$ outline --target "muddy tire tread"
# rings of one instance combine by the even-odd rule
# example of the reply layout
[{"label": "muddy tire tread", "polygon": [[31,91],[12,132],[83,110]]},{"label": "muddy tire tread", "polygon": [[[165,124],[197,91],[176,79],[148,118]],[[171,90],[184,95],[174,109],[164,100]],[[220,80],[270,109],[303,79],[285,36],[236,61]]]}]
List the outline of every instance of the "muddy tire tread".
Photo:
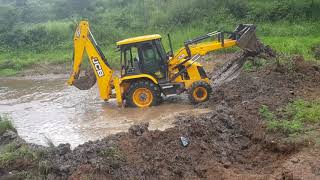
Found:
[{"label": "muddy tire tread", "polygon": [[210,100],[209,99],[212,92],[212,88],[211,88],[210,84],[207,83],[203,81],[197,81],[192,84],[191,88],[189,88],[187,92],[189,101],[192,103],[190,104],[197,104],[202,103],[202,102],[198,102],[194,99],[193,94],[192,96],[194,89],[195,91],[195,88],[199,87],[203,87],[207,90],[208,94],[208,96],[203,102]]},{"label": "muddy tire tread", "polygon": [[159,86],[150,81],[146,80],[141,80],[143,81],[136,81],[132,82],[125,96],[126,101],[126,105],[129,107],[137,107],[133,101],[133,94],[136,89],[141,88],[146,88],[150,89],[153,95],[153,101],[151,105],[151,106],[155,106],[160,104],[161,100],[161,94]]}]

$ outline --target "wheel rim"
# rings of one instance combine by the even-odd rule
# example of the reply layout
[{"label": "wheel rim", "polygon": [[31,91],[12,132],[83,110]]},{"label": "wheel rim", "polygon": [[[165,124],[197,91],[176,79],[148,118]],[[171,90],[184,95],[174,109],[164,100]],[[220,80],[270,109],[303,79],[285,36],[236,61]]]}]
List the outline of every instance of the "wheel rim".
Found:
[{"label": "wheel rim", "polygon": [[196,101],[200,102],[206,100],[207,96],[208,98],[208,93],[206,89],[207,88],[201,87],[196,87],[193,92],[193,96]]},{"label": "wheel rim", "polygon": [[151,91],[149,89],[145,88],[139,88],[135,90],[133,94],[133,101],[136,106],[141,107],[149,107],[151,104],[153,100],[153,95]]}]

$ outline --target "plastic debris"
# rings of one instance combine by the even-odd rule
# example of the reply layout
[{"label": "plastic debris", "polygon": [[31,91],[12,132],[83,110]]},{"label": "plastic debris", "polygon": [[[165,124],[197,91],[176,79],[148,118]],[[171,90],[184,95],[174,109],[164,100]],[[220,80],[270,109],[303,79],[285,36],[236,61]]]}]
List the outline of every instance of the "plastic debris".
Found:
[{"label": "plastic debris", "polygon": [[186,137],[182,137],[184,136],[180,137],[181,142],[182,146],[187,147],[190,143],[189,139]]}]

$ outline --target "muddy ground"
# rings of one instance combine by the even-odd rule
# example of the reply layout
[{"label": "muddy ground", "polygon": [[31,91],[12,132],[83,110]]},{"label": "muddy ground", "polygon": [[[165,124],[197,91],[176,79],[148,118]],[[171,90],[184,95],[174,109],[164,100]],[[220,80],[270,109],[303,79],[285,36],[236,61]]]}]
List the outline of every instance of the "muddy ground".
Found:
[{"label": "muddy ground", "polygon": [[[271,133],[266,130],[265,123],[259,115],[259,108],[263,105],[268,105],[273,111],[296,99],[312,99],[319,98],[320,86],[320,66],[306,62],[296,56],[290,69],[286,67],[272,63],[258,70],[251,72],[242,71],[238,77],[214,90],[211,100],[206,103],[196,106],[211,109],[206,114],[192,115],[185,113],[178,115],[174,127],[161,131],[148,131],[148,123],[133,126],[125,133],[119,133],[100,140],[86,143],[71,150],[69,144],[62,144],[57,147],[48,148],[40,146],[28,145],[31,149],[42,152],[42,156],[36,160],[18,159],[4,167],[0,167],[0,173],[2,179],[23,177],[21,174],[28,174],[28,177],[39,177],[49,179],[203,179],[320,179],[320,152],[317,144],[310,139],[297,142],[283,141],[286,137],[277,133]],[[10,133],[0,138],[3,145],[13,140],[18,142],[17,146],[24,144],[22,140]],[[188,138],[188,145],[182,146],[181,137]]]}]

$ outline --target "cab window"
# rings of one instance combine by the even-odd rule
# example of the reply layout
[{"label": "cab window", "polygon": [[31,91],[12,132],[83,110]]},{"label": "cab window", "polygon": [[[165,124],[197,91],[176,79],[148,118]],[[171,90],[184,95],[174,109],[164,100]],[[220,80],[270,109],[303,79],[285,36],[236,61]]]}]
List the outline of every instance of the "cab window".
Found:
[{"label": "cab window", "polygon": [[127,47],[124,51],[124,64],[125,72],[128,73],[138,73],[140,69],[139,66],[140,60],[138,52],[138,48],[134,46],[130,46],[132,47]]},{"label": "cab window", "polygon": [[141,53],[143,60],[143,70],[147,73],[155,73],[159,71],[160,69],[160,65],[161,59],[158,53],[156,52],[151,43],[146,43],[142,45],[141,49]]}]

